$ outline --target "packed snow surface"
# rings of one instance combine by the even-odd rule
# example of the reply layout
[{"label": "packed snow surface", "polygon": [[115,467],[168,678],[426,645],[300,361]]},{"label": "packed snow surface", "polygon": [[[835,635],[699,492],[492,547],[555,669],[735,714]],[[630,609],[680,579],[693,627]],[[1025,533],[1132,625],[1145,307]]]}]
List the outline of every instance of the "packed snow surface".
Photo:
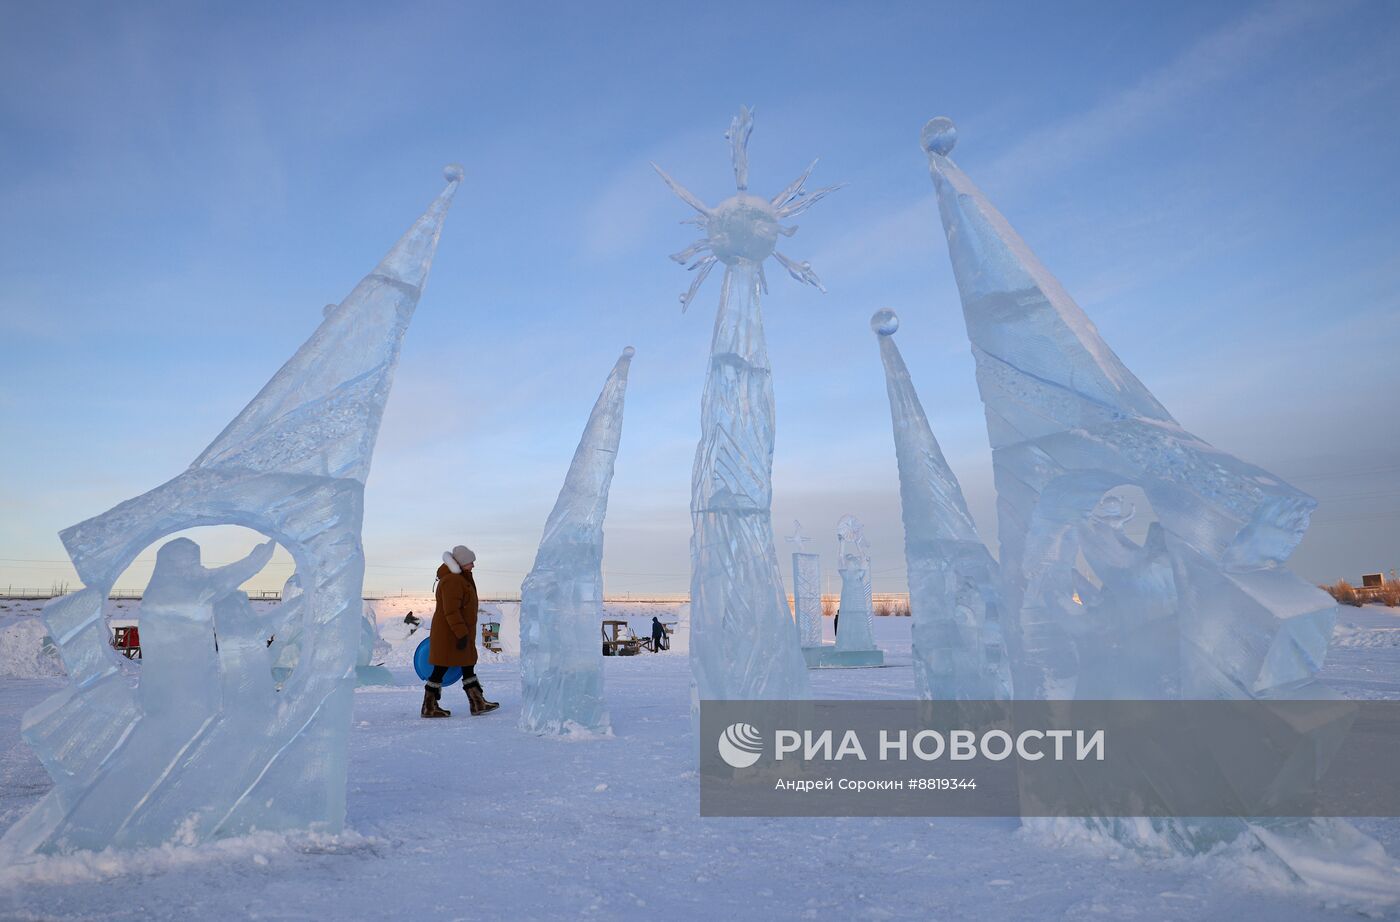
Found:
[{"label": "packed snow surface", "polygon": [[[392,669],[402,686],[359,689],[353,699],[347,831],[335,836],[260,833],[208,843],[34,858],[0,868],[0,919],[80,919],[411,918],[454,919],[952,919],[959,918],[1200,920],[1357,918],[1356,910],[1393,917],[1398,909],[1334,894],[1300,893],[1268,860],[1142,857],[1092,837],[1025,831],[1013,819],[700,819],[692,753],[687,655],[674,652],[604,660],[615,739],[545,739],[518,731],[519,667],[510,654],[477,667],[489,696],[503,705],[492,715],[472,719],[457,688],[443,697],[454,717],[430,722],[416,716],[422,688],[406,665]],[[1397,609],[1343,609],[1339,633],[1322,678],[1352,698],[1400,698],[1400,646],[1358,638],[1389,638],[1400,626]],[[0,832],[26,812],[49,788],[48,777],[18,735],[21,714],[63,685],[60,678],[0,679]],[[887,652],[886,668],[813,671],[813,694],[827,698],[908,698],[914,689],[909,618],[875,618],[876,641]],[[663,621],[684,618],[683,605],[609,605],[606,613],[630,618],[639,632],[656,610]],[[1400,820],[1356,820],[1360,829],[1400,854]],[[423,615],[426,600],[376,602],[384,637],[408,609]]]}]

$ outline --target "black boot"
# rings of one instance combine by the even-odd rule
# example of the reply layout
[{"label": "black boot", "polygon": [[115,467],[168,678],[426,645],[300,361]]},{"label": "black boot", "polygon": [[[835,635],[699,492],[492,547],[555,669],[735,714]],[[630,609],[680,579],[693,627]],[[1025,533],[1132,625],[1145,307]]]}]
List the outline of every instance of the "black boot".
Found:
[{"label": "black boot", "polygon": [[451,712],[441,707],[439,703],[441,691],[440,687],[435,689],[430,686],[425,686],[425,693],[420,713],[422,718],[443,718],[450,717]]},{"label": "black boot", "polygon": [[478,677],[473,676],[464,682],[464,688],[468,696],[470,707],[470,713],[474,716],[478,716],[499,708],[499,703],[486,700]]}]

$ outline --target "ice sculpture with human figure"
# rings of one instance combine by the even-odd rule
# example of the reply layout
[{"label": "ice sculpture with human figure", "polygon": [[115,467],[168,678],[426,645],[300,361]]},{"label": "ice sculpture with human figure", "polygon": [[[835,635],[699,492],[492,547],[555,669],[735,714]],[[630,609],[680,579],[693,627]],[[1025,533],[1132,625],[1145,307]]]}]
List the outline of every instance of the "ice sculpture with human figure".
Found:
[{"label": "ice sculpture with human figure", "polygon": [[[1002,603],[1015,697],[1041,699],[1332,699],[1340,696],[1317,680],[1336,616],[1334,600],[1290,571],[1285,562],[1305,533],[1316,501],[1274,475],[1216,448],[1184,430],[1103,340],[1096,326],[950,156],[958,136],[952,121],[939,117],[926,124],[922,136],[984,404],[997,492]],[[1398,889],[1400,867],[1374,842],[1340,818],[1102,818],[1025,821],[1039,827],[1088,826],[1132,847],[1197,854],[1232,842],[1276,860],[1294,877],[1322,887]],[[1290,743],[1312,768],[1309,785],[1322,776],[1341,727],[1299,727]],[[1129,512],[1155,515],[1140,546],[1123,529]],[[1117,490],[1140,490],[1150,509],[1128,511]],[[1149,779],[1156,789],[1169,789],[1175,778]]]},{"label": "ice sculpture with human figure", "polygon": [[[462,169],[446,169],[447,186],[384,258],[338,305],[324,311],[312,335],[187,470],[166,483],[60,533],[85,588],[46,605],[42,616],[60,651],[71,682],[25,715],[21,732],[55,784],[34,809],[5,832],[3,850],[21,853],[191,843],[250,832],[301,829],[336,831],[343,827],[351,702],[362,635],[364,485],[405,332],[417,306]],[[137,669],[111,650],[103,605],[117,577],[151,543],[193,526],[234,524],[259,531],[291,552],[302,591],[284,600],[284,609],[259,619],[237,585],[263,565],[273,548],[269,541],[232,568],[204,569],[194,542],[178,538],[162,546],[142,610],[143,663]],[[286,626],[300,631],[299,656],[276,692],[267,635]]]},{"label": "ice sculpture with human figure", "polygon": [[864,536],[864,527],[855,516],[845,515],[839,521],[837,526],[839,574],[842,581],[835,648],[837,652],[863,652],[875,649],[873,626],[873,586],[871,581],[869,545]]}]

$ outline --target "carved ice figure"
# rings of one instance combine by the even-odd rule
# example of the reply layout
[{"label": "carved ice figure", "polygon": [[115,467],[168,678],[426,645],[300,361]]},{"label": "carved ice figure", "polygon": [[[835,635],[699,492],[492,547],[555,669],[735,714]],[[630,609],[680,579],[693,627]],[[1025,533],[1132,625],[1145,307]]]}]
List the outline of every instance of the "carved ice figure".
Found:
[{"label": "carved ice figure", "polygon": [[[952,121],[936,117],[922,134],[972,349],[991,442],[997,492],[1003,609],[1015,693],[1020,698],[1330,699],[1340,696],[1317,681],[1337,611],[1333,599],[1283,566],[1308,526],[1315,500],[1269,473],[1213,447],[1184,430],[1111,350],[1097,328],[950,156],[957,137]],[[1140,848],[1201,852],[1237,839],[1272,855],[1299,878],[1317,883],[1388,876],[1393,891],[1397,868],[1378,846],[1340,819],[1095,819],[1088,823]],[[1141,489],[1155,516],[1140,547],[1122,531],[1123,504],[1105,497],[1119,487]],[[1295,743],[1322,775],[1343,726],[1300,727]],[[1081,551],[1095,578],[1076,569]]]},{"label": "carved ice figure", "polygon": [[281,599],[270,620],[270,642],[267,647],[275,683],[279,689],[299,662],[301,637],[304,620],[303,592],[298,574],[293,573],[285,582],[281,592]]},{"label": "carved ice figure", "polygon": [[900,321],[891,309],[876,311],[870,323],[877,336],[886,378],[899,475],[911,615],[916,691],[920,698],[951,700],[1003,700],[1010,697],[1010,677],[1001,630],[997,564],[978,535],[960,487],[935,438],[895,340]]},{"label": "carved ice figure", "polygon": [[522,584],[520,612],[522,693],[521,730],[543,734],[611,733],[610,719],[603,696],[603,671],[599,631],[603,614],[602,558],[606,509],[622,428],[627,379],[634,348],[627,346],[615,364],[593,408],[554,507],[546,524],[533,568]]},{"label": "carved ice figure", "polygon": [[239,562],[213,570],[202,567],[200,545],[187,538],[176,538],[158,549],[152,576],[141,597],[140,620],[143,644],[139,691],[141,707],[148,717],[164,718],[174,723],[193,722],[191,730],[221,709],[221,687],[213,678],[221,674],[220,661],[226,656],[235,658],[236,637],[245,625],[236,607],[224,608],[216,624],[215,611],[270,560],[276,544],[269,540]]},{"label": "carved ice figure", "polygon": [[802,551],[803,546],[811,539],[803,534],[800,521],[794,520],[794,533],[785,539],[798,549],[792,554],[793,568],[793,611],[798,624],[801,644],[805,648],[822,646],[822,600],[820,554]]},{"label": "carved ice figure", "polygon": [[702,404],[701,434],[692,474],[692,565],[690,639],[693,713],[704,699],[786,699],[807,697],[808,680],[799,637],[778,568],[771,523],[774,400],[759,301],[766,288],[762,263],[772,256],[798,281],[821,287],[809,264],[791,260],[774,250],[778,238],[797,231],[778,222],[801,213],[839,186],[805,192],[804,184],[816,163],[770,200],[748,194],[747,143],[752,130],[752,112],[743,107],[727,132],[738,193],[714,207],[708,206],[652,164],[671,189],[698,214],[687,220],[704,228],[706,235],[672,257],[698,273],[680,303],[685,310],[709,271],[721,261],[725,269]]},{"label": "carved ice figure", "polygon": [[[301,599],[302,593],[295,573],[284,585],[281,601],[268,625],[269,638],[264,638],[266,655],[271,661],[271,670],[278,687],[295,668],[300,659],[300,650],[304,626]],[[380,635],[376,613],[371,603],[367,601],[363,603],[356,665],[357,686],[395,685],[392,673],[381,663],[390,651],[390,645]]]},{"label": "carved ice figure", "polygon": [[873,628],[873,588],[871,583],[869,546],[864,536],[863,525],[853,515],[845,515],[837,524],[839,572],[842,582],[835,649],[840,652],[874,651]]},{"label": "carved ice figure", "polygon": [[[165,484],[60,533],[85,589],[47,604],[43,616],[67,667],[71,684],[26,714],[21,732],[55,782],[52,790],[4,836],[4,848],[19,852],[145,846],[296,827],[338,831],[344,822],[347,745],[361,618],[364,560],[360,537],[364,484],[405,330],[417,305],[451,199],[463,175],[456,166],[447,168],[448,186],[380,263],[340,304],[327,312],[310,338],[187,470]],[[305,595],[287,601],[303,607],[299,660],[272,702],[249,661],[248,638],[263,634],[245,598],[225,585],[242,573],[198,569],[197,545],[176,540],[162,547],[141,630],[153,670],[141,666],[139,686],[110,647],[102,605],[116,579],[145,547],[176,530],[229,523],[260,531],[288,549],[297,565]],[[170,647],[212,671],[197,675],[187,662],[176,675],[160,667]],[[210,616],[232,640],[226,657],[215,654],[207,620]],[[249,567],[272,549],[264,544],[247,563]],[[271,668],[266,649],[259,651],[262,670]],[[287,620],[279,612],[268,619],[273,626]]]}]

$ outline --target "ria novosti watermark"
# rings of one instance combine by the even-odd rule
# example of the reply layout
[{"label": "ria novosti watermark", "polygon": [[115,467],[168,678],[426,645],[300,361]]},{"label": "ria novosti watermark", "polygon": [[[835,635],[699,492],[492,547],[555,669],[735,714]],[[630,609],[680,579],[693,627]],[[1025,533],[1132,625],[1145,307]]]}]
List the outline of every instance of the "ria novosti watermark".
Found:
[{"label": "ria novosti watermark", "polygon": [[706,701],[701,703],[700,777],[702,815],[1231,816],[1400,815],[1400,702],[1294,701],[1100,701],[935,702],[919,701]]},{"label": "ria novosti watermark", "polygon": [[[937,761],[945,758],[951,761],[986,760],[996,762],[1013,756],[1028,761],[1039,761],[1047,756],[1059,762],[1069,758],[1081,761],[1089,758],[1104,761],[1105,730],[1023,729],[1014,736],[1002,728],[985,730],[953,729],[946,733],[932,729],[912,731],[905,729],[891,730],[882,728],[878,732],[878,759]],[[859,734],[848,728],[836,743],[834,731],[779,729],[774,734],[774,759],[779,762],[798,753],[803,761],[839,762],[849,757],[861,761],[869,760]],[[718,751],[726,763],[735,768],[746,767],[757,761],[762,750],[745,750],[742,762],[732,760],[722,735]],[[757,732],[750,724],[732,724],[730,729],[743,728],[752,738]]]}]

